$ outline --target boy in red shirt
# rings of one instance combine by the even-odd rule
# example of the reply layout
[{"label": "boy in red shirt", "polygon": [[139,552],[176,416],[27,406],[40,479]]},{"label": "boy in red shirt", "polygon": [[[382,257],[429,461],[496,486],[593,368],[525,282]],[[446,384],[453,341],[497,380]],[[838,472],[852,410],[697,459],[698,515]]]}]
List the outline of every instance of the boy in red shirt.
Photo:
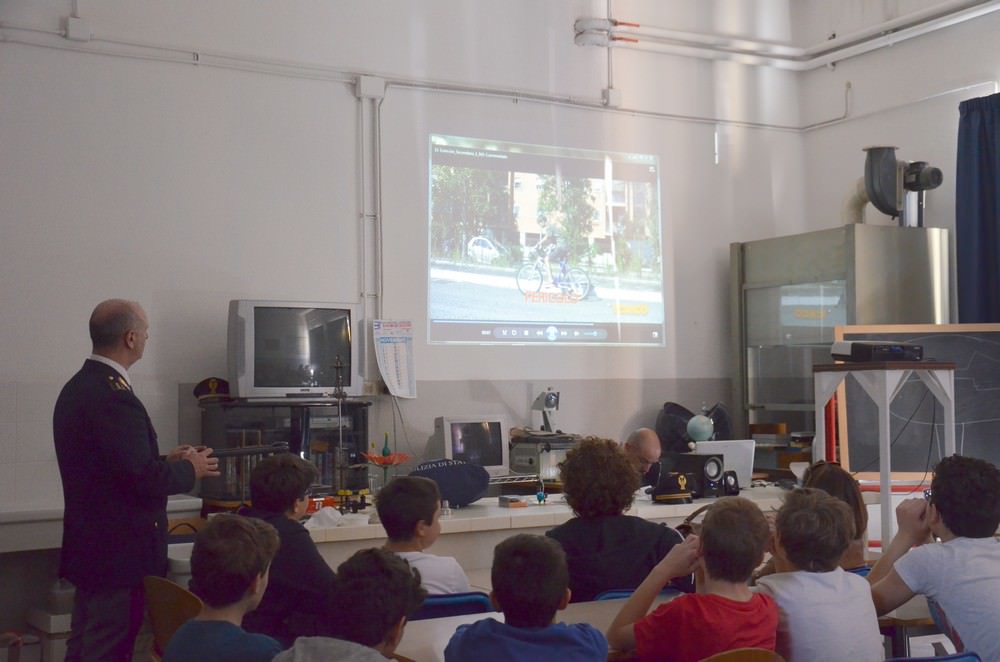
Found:
[{"label": "boy in red shirt", "polygon": [[[636,650],[641,660],[695,661],[735,648],[753,647],[774,650],[778,615],[777,605],[770,596],[751,592],[747,584],[752,572],[762,561],[770,536],[769,528],[762,512],[753,502],[741,497],[720,499],[707,510],[700,537],[693,535],[674,547],[654,568],[625,604],[608,629],[607,638],[612,648],[620,650]],[[680,596],[647,614],[653,601],[662,588],[674,578],[684,576],[696,571],[698,593]]]}]

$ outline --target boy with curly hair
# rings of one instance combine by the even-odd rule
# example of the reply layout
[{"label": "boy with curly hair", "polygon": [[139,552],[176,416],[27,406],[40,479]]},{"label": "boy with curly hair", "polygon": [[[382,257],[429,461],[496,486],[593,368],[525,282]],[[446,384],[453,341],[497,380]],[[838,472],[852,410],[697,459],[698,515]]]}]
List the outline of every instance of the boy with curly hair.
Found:
[{"label": "boy with curly hair", "polygon": [[954,455],[941,460],[935,468],[929,500],[915,498],[904,500],[896,509],[899,530],[869,576],[872,594],[878,614],[883,614],[901,605],[918,593],[927,596],[929,604],[939,606],[960,640],[955,642],[958,648],[977,653],[984,660],[1000,660],[1000,541],[995,537],[1000,521],[1000,469],[984,460]]},{"label": "boy with curly hair", "polygon": [[[633,503],[636,491],[640,486],[640,476],[634,462],[614,440],[590,437],[568,452],[560,467],[564,499],[577,516],[545,533],[560,543],[566,553],[573,601],[591,601],[604,590],[635,588],[681,538],[678,532],[664,525],[625,514]],[[692,585],[690,577],[677,577],[671,585],[685,591],[691,591]]]}]

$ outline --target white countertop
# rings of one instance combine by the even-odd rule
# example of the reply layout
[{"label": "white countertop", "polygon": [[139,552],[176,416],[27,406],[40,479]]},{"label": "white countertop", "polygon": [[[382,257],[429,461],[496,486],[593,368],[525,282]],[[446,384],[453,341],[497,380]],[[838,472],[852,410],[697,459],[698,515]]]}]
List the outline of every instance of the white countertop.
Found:
[{"label": "white countertop", "polygon": [[[499,506],[497,497],[483,498],[464,508],[453,509],[450,517],[441,519],[441,533],[445,534],[540,527],[550,528],[566,522],[574,516],[561,494],[549,495],[545,504],[538,504],[534,497],[523,497],[529,506],[512,508]],[[653,504],[648,494],[640,494],[636,501],[626,514],[654,521],[684,518],[701,506],[710,503],[714,499],[700,499],[691,504]],[[309,527],[312,539],[316,542],[329,542],[385,538],[385,533],[380,523],[362,524],[352,521],[333,527]],[[782,490],[776,487],[759,487],[743,490],[740,495],[752,500],[765,510],[779,507]]]}]

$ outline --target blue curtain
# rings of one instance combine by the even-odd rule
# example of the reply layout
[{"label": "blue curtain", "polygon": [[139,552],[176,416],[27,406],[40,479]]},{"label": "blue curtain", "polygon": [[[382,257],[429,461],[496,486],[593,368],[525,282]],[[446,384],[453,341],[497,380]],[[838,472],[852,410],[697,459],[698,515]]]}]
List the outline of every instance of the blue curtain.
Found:
[{"label": "blue curtain", "polygon": [[960,103],[956,180],[956,237],[958,310],[960,323],[1000,323],[1000,93],[989,96],[968,100]]}]

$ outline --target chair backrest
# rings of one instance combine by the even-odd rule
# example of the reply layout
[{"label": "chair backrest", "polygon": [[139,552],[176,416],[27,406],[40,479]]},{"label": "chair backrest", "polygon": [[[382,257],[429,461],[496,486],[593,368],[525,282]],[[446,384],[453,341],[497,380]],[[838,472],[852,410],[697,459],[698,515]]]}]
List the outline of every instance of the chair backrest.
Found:
[{"label": "chair backrest", "polygon": [[[634,589],[609,589],[598,594],[594,599],[595,601],[628,598],[633,594]],[[677,595],[681,593],[681,591],[672,587],[665,587],[660,591],[660,595]]]},{"label": "chair backrest", "polygon": [[169,640],[181,625],[197,615],[201,611],[203,604],[200,598],[174,582],[158,576],[146,576],[143,581],[148,615],[154,642],[154,651],[158,656],[162,656]]},{"label": "chair backrest", "polygon": [[973,652],[964,652],[955,654],[940,656],[913,658],[892,658],[885,661],[888,662],[899,662],[905,660],[908,662],[973,662],[982,662],[980,656]]},{"label": "chair backrest", "polygon": [[409,620],[419,620],[467,614],[485,613],[495,611],[488,595],[482,592],[466,592],[452,594],[428,596],[415,614]]},{"label": "chair backrest", "polygon": [[770,650],[759,648],[739,648],[719,653],[704,659],[700,662],[784,662],[784,658],[776,652]]}]

